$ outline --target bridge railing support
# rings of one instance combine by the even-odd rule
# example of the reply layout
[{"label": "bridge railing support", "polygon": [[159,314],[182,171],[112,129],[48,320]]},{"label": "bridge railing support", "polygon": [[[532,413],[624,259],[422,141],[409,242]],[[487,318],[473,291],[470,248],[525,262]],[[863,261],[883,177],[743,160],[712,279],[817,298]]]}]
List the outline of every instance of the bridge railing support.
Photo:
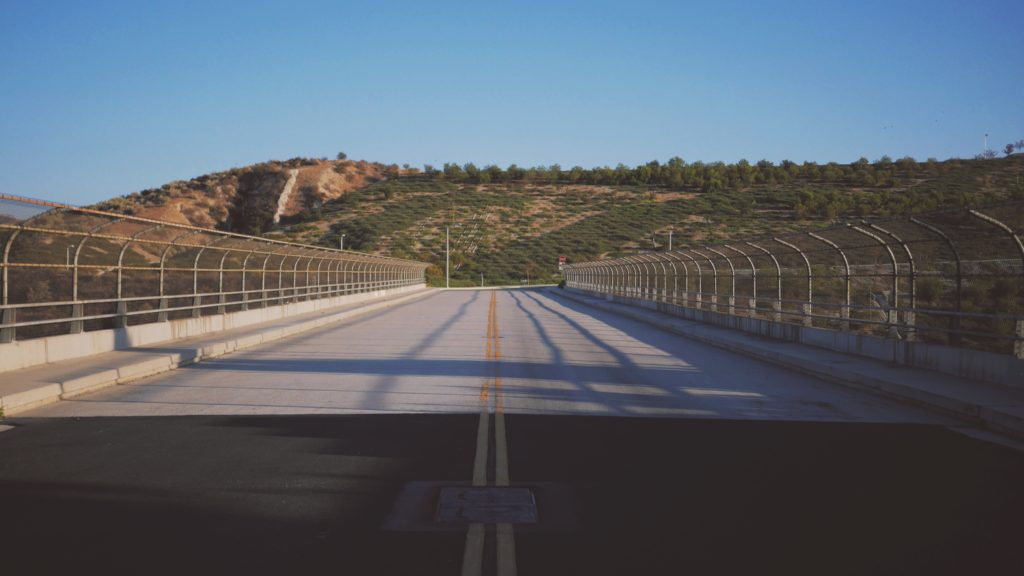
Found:
[{"label": "bridge railing support", "polygon": [[[256,237],[0,194],[0,342],[139,324],[263,307],[424,283],[425,263]],[[259,287],[253,285],[258,273]]]},{"label": "bridge railing support", "polygon": [[[721,314],[887,337],[911,343],[922,341],[1000,352],[1023,358],[1024,288],[1024,201],[988,207],[982,210],[952,210],[906,217],[838,223],[829,227],[693,247],[683,246],[671,251],[643,253],[589,263],[573,263],[567,270],[567,286],[636,299],[671,302],[677,306]],[[604,271],[592,276],[590,270]]]},{"label": "bridge railing support", "polygon": [[4,309],[0,318],[0,343],[9,343],[15,341],[16,331],[15,325],[17,318],[17,308],[7,308]]}]

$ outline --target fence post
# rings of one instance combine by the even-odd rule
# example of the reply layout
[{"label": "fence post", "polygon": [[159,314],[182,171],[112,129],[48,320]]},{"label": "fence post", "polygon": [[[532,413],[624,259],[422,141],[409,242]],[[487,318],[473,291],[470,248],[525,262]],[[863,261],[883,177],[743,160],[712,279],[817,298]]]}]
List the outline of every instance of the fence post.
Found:
[{"label": "fence post", "polygon": [[195,294],[193,297],[193,306],[191,310],[191,314],[192,318],[198,318],[201,316],[201,312],[202,296],[199,294]]},{"label": "fence post", "polygon": [[697,291],[695,295],[695,309],[699,310],[703,308],[702,302],[703,298],[703,272],[698,262],[692,256],[680,250],[679,253],[691,261],[695,266],[697,273]]},{"label": "fence post", "polygon": [[116,307],[116,315],[115,324],[117,328],[125,328],[128,326],[127,303],[125,300],[118,300]]},{"label": "fence post", "polygon": [[[84,304],[76,302],[72,304],[72,319],[84,317]],[[70,334],[76,334],[84,332],[84,321],[80,320],[73,320],[70,324]]]},{"label": "fence post", "polygon": [[247,263],[254,251],[250,251],[246,256],[242,263],[241,282],[241,290],[242,294],[241,301],[241,310],[245,311],[249,308],[248,304],[249,298],[246,281],[246,271]]},{"label": "fence post", "polygon": [[717,287],[718,281],[718,276],[717,267],[710,257],[696,250],[691,248],[690,251],[704,258],[710,264],[712,271],[713,291],[710,297],[711,311],[718,312],[718,291]]},{"label": "fence post", "polygon": [[895,234],[881,227],[862,220],[862,224],[889,236],[901,245],[908,259],[910,291],[909,294],[910,303],[908,311],[904,312],[904,322],[907,341],[916,341],[915,311],[916,307],[916,270],[914,258],[911,250],[907,243]]},{"label": "fence post", "polygon": [[158,322],[164,322],[168,321],[168,314],[167,310],[168,306],[168,298],[164,297],[160,297],[158,305]]},{"label": "fence post", "polygon": [[805,253],[797,246],[775,236],[774,241],[793,250],[798,253],[805,263],[807,278],[807,300],[801,303],[801,312],[802,322],[804,326],[811,326],[813,323],[812,312],[813,308],[813,274],[811,264]]},{"label": "fence post", "polygon": [[875,240],[887,253],[890,259],[892,272],[890,289],[892,300],[891,302],[886,302],[886,320],[888,327],[888,334],[890,338],[899,339],[898,311],[899,306],[898,263],[892,250],[887,242],[875,234],[857,226],[846,224],[850,229]]},{"label": "fence post", "polygon": [[962,308],[963,284],[962,261],[959,250],[956,245],[948,235],[940,229],[917,218],[911,217],[909,221],[922,227],[939,236],[946,244],[953,255],[955,260],[956,304],[955,315],[950,317],[950,326],[947,337],[950,344],[957,346],[961,345],[960,325]]},{"label": "fence post", "polygon": [[15,341],[15,332],[16,328],[12,325],[16,323],[16,308],[4,308],[2,316],[2,323],[0,323],[0,343],[9,343]]},{"label": "fence post", "polygon": [[851,289],[851,278],[849,261],[845,253],[840,246],[831,240],[812,232],[808,232],[808,236],[825,244],[833,248],[839,255],[843,261],[844,269],[844,290],[845,292],[844,301],[840,309],[840,330],[845,332],[850,330]]},{"label": "fence post", "polygon": [[[744,256],[750,266],[751,272],[751,281],[752,293],[747,302],[747,315],[752,318],[756,316],[757,294],[757,270],[752,258],[744,252],[731,246],[723,244],[723,247]],[[735,283],[733,290],[735,294]],[[733,273],[735,278],[735,269]]]},{"label": "fence post", "polygon": [[730,293],[727,299],[727,311],[730,316],[735,314],[736,275],[734,266],[730,258],[723,253],[705,245],[705,249],[725,260],[729,267],[730,271]]}]

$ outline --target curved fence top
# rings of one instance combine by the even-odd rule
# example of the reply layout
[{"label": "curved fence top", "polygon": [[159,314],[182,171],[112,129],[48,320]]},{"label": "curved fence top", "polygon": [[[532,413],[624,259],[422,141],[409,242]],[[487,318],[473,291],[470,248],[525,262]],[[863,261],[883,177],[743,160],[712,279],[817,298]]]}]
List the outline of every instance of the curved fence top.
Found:
[{"label": "curved fence top", "polygon": [[85,244],[92,243],[106,247],[113,242],[120,246],[131,246],[130,251],[145,260],[159,260],[159,255],[170,245],[177,250],[209,248],[224,253],[296,256],[426,268],[426,263],[364,253],[296,243],[198,227],[189,224],[100,211],[22,197],[0,194],[0,246],[3,250],[2,266],[33,265],[68,265],[66,252],[60,249],[75,246],[81,261],[80,266],[117,266],[118,253],[111,255],[100,249],[85,250]]},{"label": "curved fence top", "polygon": [[897,218],[852,220],[817,229],[725,241],[597,261],[566,264],[565,275],[570,285],[629,296],[679,302],[685,305],[752,315],[850,329],[851,323],[866,330],[872,325],[896,337],[926,339],[1024,354],[1024,242],[1024,203],[1016,202],[982,208],[929,213]]},{"label": "curved fence top", "polygon": [[[255,295],[263,304],[287,302],[283,290],[302,291],[305,298],[406,285],[422,280],[427,263],[325,247],[308,245],[197,227],[184,222],[167,221],[106,212],[8,195],[0,195],[0,306],[4,313],[1,330],[57,322],[62,315],[54,310],[61,305],[92,304],[172,298],[197,298],[196,309],[202,308],[202,296],[221,295],[220,304],[236,299],[246,309]],[[167,308],[166,302],[140,302],[136,307],[144,311],[148,306]],[[96,312],[90,317],[101,318],[114,314]],[[0,340],[12,340],[11,334],[5,331]],[[266,292],[271,289],[279,290],[276,299]],[[13,310],[21,309],[20,318],[15,322]],[[72,316],[91,316],[78,310]]]}]

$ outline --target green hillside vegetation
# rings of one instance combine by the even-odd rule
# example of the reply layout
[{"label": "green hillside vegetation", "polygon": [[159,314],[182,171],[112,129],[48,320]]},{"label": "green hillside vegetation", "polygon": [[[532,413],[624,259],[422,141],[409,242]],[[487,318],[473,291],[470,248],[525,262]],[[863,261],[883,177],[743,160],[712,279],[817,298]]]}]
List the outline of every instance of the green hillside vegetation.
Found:
[{"label": "green hillside vegetation", "polygon": [[654,162],[631,168],[526,168],[446,164],[440,171],[427,166],[420,175],[394,177],[354,191],[283,221],[269,236],[335,247],[344,233],[346,248],[428,261],[438,266],[430,272],[432,283],[443,283],[445,225],[451,225],[453,285],[478,285],[482,273],[486,284],[517,284],[528,278],[532,282],[556,282],[558,255],[565,255],[571,262],[664,248],[671,229],[677,246],[823,226],[844,218],[887,216],[994,203],[1024,197],[1020,179],[1024,154],[1004,158],[916,162],[910,158],[846,164],[780,163],[688,164],[677,158],[663,164]]}]

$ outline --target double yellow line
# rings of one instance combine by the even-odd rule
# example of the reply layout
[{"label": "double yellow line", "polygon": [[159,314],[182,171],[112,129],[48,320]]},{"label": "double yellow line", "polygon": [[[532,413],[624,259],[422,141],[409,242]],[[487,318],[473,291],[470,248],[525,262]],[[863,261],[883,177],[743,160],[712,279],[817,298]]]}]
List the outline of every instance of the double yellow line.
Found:
[{"label": "double yellow line", "polygon": [[[493,385],[495,429],[495,486],[510,486],[509,473],[500,362],[501,348],[497,314],[497,291],[493,289],[488,310],[486,351],[485,358],[489,370],[493,368],[493,377],[485,377],[479,394],[480,408],[473,476],[473,486],[488,486],[487,469],[489,442],[490,406],[491,390]],[[483,524],[471,524],[468,531],[462,569],[463,576],[479,576],[483,570],[483,555],[486,532]],[[512,524],[496,524],[497,550],[497,575],[502,576],[514,576],[516,572],[515,548]]]}]

